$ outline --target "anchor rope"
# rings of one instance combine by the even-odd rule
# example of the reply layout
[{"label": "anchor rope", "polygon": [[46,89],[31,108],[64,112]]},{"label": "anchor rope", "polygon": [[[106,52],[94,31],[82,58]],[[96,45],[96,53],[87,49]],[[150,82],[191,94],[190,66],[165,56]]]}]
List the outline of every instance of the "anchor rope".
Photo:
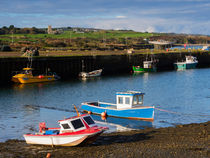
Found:
[{"label": "anchor rope", "polygon": [[167,110],[158,108],[154,108],[154,109],[165,112],[170,113],[181,115],[195,116],[199,116],[210,117],[210,115],[205,115],[197,114],[199,115],[191,114],[181,113]]}]

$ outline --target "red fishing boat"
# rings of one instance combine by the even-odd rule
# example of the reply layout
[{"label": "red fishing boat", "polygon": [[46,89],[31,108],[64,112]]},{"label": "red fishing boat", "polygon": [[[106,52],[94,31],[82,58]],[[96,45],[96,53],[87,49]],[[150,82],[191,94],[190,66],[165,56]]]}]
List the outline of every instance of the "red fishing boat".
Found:
[{"label": "red fishing boat", "polygon": [[87,114],[82,114],[84,115],[80,115],[73,117],[68,118],[63,120],[59,120],[58,122],[60,127],[58,128],[47,128],[45,122],[40,123],[39,126],[39,132],[34,134],[25,134],[24,137],[26,141],[27,144],[38,144],[42,145],[63,146],[74,146],[78,145],[82,143],[91,143],[101,134],[106,130],[108,130],[108,127],[101,127],[96,124],[95,123],[91,116]]}]

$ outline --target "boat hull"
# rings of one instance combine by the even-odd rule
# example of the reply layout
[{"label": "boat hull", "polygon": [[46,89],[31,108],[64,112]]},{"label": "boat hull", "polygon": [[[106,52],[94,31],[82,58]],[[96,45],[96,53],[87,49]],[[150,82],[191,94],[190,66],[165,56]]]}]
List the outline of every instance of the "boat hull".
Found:
[{"label": "boat hull", "polygon": [[98,114],[101,115],[104,111],[107,115],[108,116],[124,118],[133,119],[148,120],[153,121],[154,119],[154,108],[153,106],[133,108],[129,109],[120,109],[108,108],[110,107],[105,105],[97,106],[92,105],[85,103],[83,103],[81,107],[85,112],[90,112],[94,114]]},{"label": "boat hull", "polygon": [[191,69],[195,69],[197,65],[197,63],[189,63],[179,62],[181,63],[176,63],[174,64],[175,68],[175,69],[180,70]]},{"label": "boat hull", "polygon": [[145,68],[138,66],[134,66],[132,67],[134,72],[156,72],[157,71],[156,67],[149,68]]},{"label": "boat hull", "polygon": [[34,135],[28,134],[24,135],[24,137],[26,141],[27,144],[35,144],[44,145],[61,146],[76,146],[82,143],[84,143],[84,144],[93,142],[102,132],[103,134],[103,130],[99,131],[92,134],[74,135]]},{"label": "boat hull", "polygon": [[13,77],[12,80],[13,82],[20,83],[31,83],[44,82],[48,82],[58,80],[53,76],[45,76],[42,78],[37,77],[39,76],[36,76],[32,77]]},{"label": "boat hull", "polygon": [[97,77],[101,75],[102,71],[102,69],[98,69],[100,70],[96,70],[91,72],[82,72],[78,75],[83,78]]}]

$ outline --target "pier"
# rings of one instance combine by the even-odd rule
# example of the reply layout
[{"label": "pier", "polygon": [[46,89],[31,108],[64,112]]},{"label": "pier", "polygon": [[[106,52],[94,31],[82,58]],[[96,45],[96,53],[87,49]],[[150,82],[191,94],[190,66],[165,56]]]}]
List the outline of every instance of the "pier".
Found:
[{"label": "pier", "polygon": [[[85,71],[92,71],[98,69],[103,69],[103,75],[117,74],[124,73],[128,73],[132,71],[132,65],[141,65],[146,58],[146,54],[125,54],[123,55],[105,55],[83,56],[79,56],[45,57],[34,57],[32,67],[36,70],[41,72],[45,72],[48,67],[50,70],[57,73],[63,79],[69,79],[73,78],[78,77],[79,72],[81,72],[83,67]],[[9,57],[7,58],[0,58],[0,82],[5,83],[10,82],[11,78],[15,71],[20,71],[27,66],[28,62],[28,57],[17,57],[15,58]],[[173,63],[177,61],[177,60],[181,60],[185,58],[185,55],[189,55],[189,53],[162,53],[153,55],[159,61],[157,65],[158,71],[171,70],[175,69]],[[200,52],[198,53],[191,53],[191,55],[196,56],[199,62],[198,64],[198,68],[206,67],[210,67],[210,53],[206,52]],[[84,65],[82,66],[82,62]]]}]

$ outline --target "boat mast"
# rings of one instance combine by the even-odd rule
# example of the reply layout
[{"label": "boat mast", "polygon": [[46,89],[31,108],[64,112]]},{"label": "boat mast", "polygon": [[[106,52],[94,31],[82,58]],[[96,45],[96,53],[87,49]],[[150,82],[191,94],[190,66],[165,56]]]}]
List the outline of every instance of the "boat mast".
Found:
[{"label": "boat mast", "polygon": [[84,64],[84,60],[82,60],[82,72],[84,72],[84,66],[85,68]]},{"label": "boat mast", "polygon": [[33,55],[32,53],[29,53],[28,58],[29,64],[28,62],[27,67],[32,68]]}]

